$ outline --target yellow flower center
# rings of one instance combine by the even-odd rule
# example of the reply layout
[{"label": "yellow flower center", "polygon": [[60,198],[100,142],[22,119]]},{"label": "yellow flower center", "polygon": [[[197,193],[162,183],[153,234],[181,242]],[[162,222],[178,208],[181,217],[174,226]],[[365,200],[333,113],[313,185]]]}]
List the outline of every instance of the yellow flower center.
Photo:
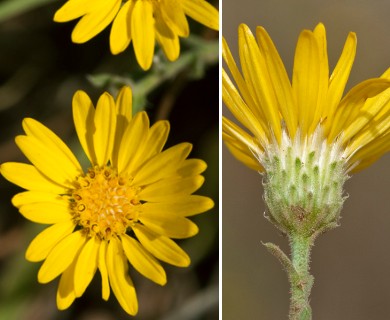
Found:
[{"label": "yellow flower center", "polygon": [[107,240],[111,238],[111,236],[124,234],[138,219],[138,213],[137,206],[141,205],[138,197],[139,189],[130,185],[132,178],[118,175],[117,170],[110,167],[106,166],[102,168],[96,167],[88,169],[88,174],[78,177],[77,182],[78,187],[72,192],[71,201],[71,207],[76,223],[83,228],[90,237],[95,236]]}]

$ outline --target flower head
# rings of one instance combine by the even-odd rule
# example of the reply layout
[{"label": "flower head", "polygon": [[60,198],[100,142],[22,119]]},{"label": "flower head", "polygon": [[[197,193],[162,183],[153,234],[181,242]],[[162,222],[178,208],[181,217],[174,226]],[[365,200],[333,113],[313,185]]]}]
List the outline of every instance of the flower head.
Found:
[{"label": "flower head", "polygon": [[186,15],[214,30],[218,30],[219,26],[218,10],[205,0],[130,0],[126,1],[118,0],[98,0],[92,2],[88,0],[69,0],[55,13],[54,22],[67,22],[82,17],[72,32],[72,41],[76,43],[84,43],[98,34],[112,22],[110,38],[110,46],[112,54],[118,54],[126,49],[132,40],[136,57],[139,64],[144,70],[149,69],[152,63],[154,52],[155,40],[160,44],[167,58],[172,62],[178,58],[180,51],[179,37],[187,37],[190,31]]},{"label": "flower head", "polygon": [[169,122],[159,121],[150,127],[147,113],[141,112],[132,117],[131,90],[125,86],[120,92],[116,101],[107,93],[101,96],[95,109],[87,94],[79,90],[73,97],[73,116],[78,138],[91,164],[85,172],[71,151],[52,131],[33,119],[24,119],[23,127],[26,134],[16,137],[16,143],[32,164],[16,163],[5,163],[1,165],[1,173],[8,180],[27,190],[17,195],[11,200],[25,218],[37,223],[51,225],[38,235],[27,248],[26,257],[30,262],[44,261],[38,273],[39,282],[46,283],[61,275],[57,295],[58,309],[66,309],[83,293],[99,268],[102,280],[102,298],[108,300],[111,288],[124,311],[132,315],[137,314],[138,306],[135,289],[128,273],[128,262],[144,276],[161,285],[166,284],[166,273],[158,260],[183,268],[190,264],[190,258],[171,238],[189,238],[198,232],[198,227],[187,217],[206,211],[213,206],[212,200],[206,197],[191,194],[203,185],[204,179],[200,174],[206,169],[206,164],[200,159],[187,159],[192,147],[190,143],[182,143],[162,151],[169,132]]},{"label": "flower head", "polygon": [[[390,149],[390,71],[385,72],[380,78],[369,79],[355,86],[342,98],[355,55],[356,47],[356,34],[349,34],[339,60],[330,76],[329,71],[325,27],[319,23],[313,31],[305,30],[300,34],[296,49],[291,83],[275,46],[263,27],[256,28],[256,39],[246,25],[239,26],[239,51],[242,74],[239,70],[225,41],[223,41],[223,57],[234,80],[223,70],[223,100],[231,112],[247,130],[241,128],[227,118],[223,118],[223,137],[227,146],[236,158],[251,168],[264,173],[265,199],[270,210],[271,219],[284,231],[291,230],[308,233],[324,228],[337,221],[343,201],[342,186],[347,177],[347,173],[359,171],[374,162]],[[291,224],[291,212],[295,214],[295,225]]]}]

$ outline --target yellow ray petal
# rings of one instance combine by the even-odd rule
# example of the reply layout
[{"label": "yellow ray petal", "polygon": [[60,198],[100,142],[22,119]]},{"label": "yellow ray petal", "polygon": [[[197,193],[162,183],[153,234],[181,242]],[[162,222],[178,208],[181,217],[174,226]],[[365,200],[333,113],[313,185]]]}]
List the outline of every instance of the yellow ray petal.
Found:
[{"label": "yellow ray petal", "polygon": [[312,134],[317,127],[325,111],[328,107],[326,103],[329,81],[329,69],[327,47],[326,33],[324,25],[320,22],[316,27],[313,32],[317,42],[319,50],[319,76],[318,93],[317,104],[314,110],[313,117],[311,121],[311,126],[308,131]]},{"label": "yellow ray petal", "polygon": [[58,10],[57,10],[54,16],[54,21],[59,22],[65,22],[76,19],[90,12],[99,8],[99,4],[96,3],[102,3],[102,0],[98,1],[94,0],[69,0]]},{"label": "yellow ray petal", "polygon": [[265,146],[269,144],[269,140],[261,140],[257,137],[252,137],[238,126],[227,118],[223,117],[222,122],[222,130],[224,134],[229,136],[230,138],[235,140],[242,145],[242,150],[248,150],[245,152],[249,155],[252,154],[252,157],[255,158],[255,154],[261,152],[261,146]]},{"label": "yellow ray petal", "polygon": [[268,72],[265,60],[261,53],[257,44],[249,28],[242,23],[239,28],[239,51],[240,59],[245,80],[248,86],[248,88],[265,117],[265,124],[273,129],[273,133],[279,142],[281,135],[281,127],[279,111],[277,108],[277,103],[275,95]]},{"label": "yellow ray petal", "polygon": [[[379,78],[386,82],[383,90],[379,89],[378,94],[374,92],[373,94],[369,93],[366,97],[363,96],[357,103],[355,107],[346,105],[347,112],[345,109],[343,111],[349,115],[346,120],[344,114],[344,127],[351,126],[356,119],[363,117],[370,120],[372,119],[379,122],[379,118],[383,117],[389,110],[390,83],[390,68]],[[342,103],[340,107],[344,107]],[[389,122],[386,118],[385,122]],[[372,114],[371,118],[369,114]]]},{"label": "yellow ray petal", "polygon": [[[228,46],[224,38],[222,38],[222,54],[225,61],[237,85],[239,91],[245,103],[254,115],[261,127],[268,130],[268,125],[264,121],[265,117],[261,109],[256,103],[253,98],[246,83],[238,69]],[[223,79],[228,80],[225,82],[229,85],[225,88],[227,92],[229,88],[231,92],[237,91],[227,75],[225,73],[223,69]],[[223,92],[223,97],[225,101],[225,92]],[[228,106],[230,105],[226,102],[225,102]],[[238,102],[241,99],[237,99]],[[223,85],[223,90],[225,87]],[[248,129],[251,130],[249,126]]]},{"label": "yellow ray petal", "polygon": [[65,167],[66,166],[63,170],[67,170],[69,175],[72,176],[82,173],[81,167],[77,159],[72,152],[67,146],[56,134],[36,120],[29,118],[25,118],[22,124],[24,130],[29,138],[35,138],[32,141],[36,140],[45,145],[48,152],[56,153],[58,154],[57,159],[58,157]]},{"label": "yellow ray petal", "polygon": [[73,118],[77,135],[81,145],[84,151],[91,163],[97,163],[95,151],[93,145],[93,137],[96,130],[94,122],[95,113],[95,109],[92,102],[89,97],[85,92],[79,90],[74,94],[72,104]]},{"label": "yellow ray petal", "polygon": [[98,262],[98,267],[101,275],[102,281],[102,298],[107,301],[109,299],[110,293],[110,289],[108,275],[106,260],[107,245],[107,241],[102,241],[100,245],[99,251]]},{"label": "yellow ray petal", "polygon": [[23,205],[19,210],[22,215],[27,219],[34,222],[44,224],[51,224],[63,222],[71,220],[73,217],[70,211],[69,205],[65,203],[59,202],[41,202],[37,203],[34,203]]},{"label": "yellow ray petal", "polygon": [[154,256],[160,260],[173,265],[180,267],[187,267],[190,263],[190,259],[188,255],[172,240],[167,237],[159,235],[153,232],[140,224],[136,224],[133,229],[137,237],[143,246]]},{"label": "yellow ray petal", "polygon": [[194,192],[201,187],[204,181],[204,176],[196,176],[194,177],[189,177],[185,178],[177,177],[161,180],[155,183],[149,185],[142,189],[139,195],[140,199],[153,202],[166,200],[167,201],[183,196],[188,195]]},{"label": "yellow ray petal", "polygon": [[161,20],[165,22],[174,33],[181,37],[187,37],[189,34],[189,28],[187,20],[184,11],[182,7],[182,3],[177,0],[171,0],[169,1],[164,1],[160,2],[160,10],[162,18]]},{"label": "yellow ray petal", "polygon": [[[373,98],[369,98],[364,105],[361,110],[361,111],[357,117],[343,132],[342,139],[344,143],[350,140],[355,136],[360,136],[365,130],[361,130],[366,126],[368,126],[367,130],[372,130],[379,134],[378,130],[379,128],[375,123],[374,118],[380,113],[390,113],[390,89],[387,90]],[[385,116],[384,119],[385,124],[390,125],[390,118]]]},{"label": "yellow ray petal", "polygon": [[122,307],[128,314],[133,315],[137,314],[138,308],[138,303],[134,286],[128,274],[127,260],[124,256],[123,250],[121,245],[116,238],[111,238],[111,239],[108,245],[106,259],[107,268],[111,286],[114,293],[118,301]]},{"label": "yellow ray petal", "polygon": [[89,40],[95,36],[108,26],[112,22],[119,10],[122,2],[121,0],[105,0],[104,7],[99,8],[99,10],[95,10],[83,16],[74,29],[72,33],[72,41],[76,43],[83,43]]},{"label": "yellow ray petal", "polygon": [[132,15],[131,20],[131,29],[134,49],[137,60],[139,64],[144,70],[148,70],[151,66],[154,54],[155,36],[154,24],[153,11],[153,4],[149,1],[136,1],[134,6]]},{"label": "yellow ray petal", "polygon": [[327,121],[324,132],[328,137],[328,141],[332,141],[351,123],[355,120],[364,104],[366,99],[375,96],[390,87],[390,80],[375,78],[377,79],[369,79],[362,82],[352,88],[342,100],[331,123]]},{"label": "yellow ray petal", "polygon": [[163,50],[165,55],[169,61],[175,61],[179,57],[180,51],[180,46],[179,39],[178,35],[171,30],[166,23],[163,17],[161,17],[160,10],[156,10],[155,24],[156,38]]},{"label": "yellow ray petal", "polygon": [[138,171],[134,177],[133,181],[134,185],[147,185],[153,182],[170,176],[176,172],[178,167],[184,159],[188,156],[192,149],[192,145],[188,143],[181,143],[166,150],[152,158]]},{"label": "yellow ray petal", "polygon": [[47,228],[36,236],[29,245],[25,254],[26,260],[33,262],[37,262],[45,259],[51,250],[64,238],[70,234],[74,230],[75,226],[74,222],[70,220],[55,224],[52,226]]},{"label": "yellow ray petal", "polygon": [[127,258],[134,268],[144,276],[149,279],[161,285],[165,285],[167,280],[165,271],[159,262],[148,252],[144,249],[140,243],[133,238],[128,236],[129,235],[124,234],[121,238],[124,252]]},{"label": "yellow ray petal", "polygon": [[74,276],[74,291],[77,297],[81,297],[88,286],[96,272],[98,263],[98,254],[101,241],[96,237],[91,237],[86,243],[79,253],[75,267]]},{"label": "yellow ray petal", "polygon": [[125,86],[119,91],[118,96],[116,100],[116,112],[117,116],[116,123],[116,130],[113,149],[111,160],[111,162],[114,167],[118,167],[118,157],[120,145],[125,131],[132,119],[132,91],[130,87]]},{"label": "yellow ray petal", "polygon": [[356,162],[359,164],[353,168],[352,173],[355,173],[364,169],[372,164],[385,154],[390,151],[390,132],[387,133],[373,140],[368,144],[361,148],[356,152],[353,155],[350,160],[352,164]]},{"label": "yellow ray petal", "polygon": [[156,233],[170,238],[181,239],[191,237],[197,234],[199,230],[196,224],[184,217],[176,215],[172,213],[158,214],[159,213],[147,212],[141,211],[139,215],[139,219],[145,227],[149,229]]},{"label": "yellow ray petal", "polygon": [[183,7],[185,13],[193,19],[206,26],[210,28],[215,30],[219,30],[219,15],[218,10],[206,1],[202,0],[184,0],[180,2]]},{"label": "yellow ray petal", "polygon": [[84,244],[86,239],[85,235],[80,230],[73,233],[66,237],[57,244],[50,252],[45,261],[42,265],[38,273],[38,281],[41,283],[47,283],[54,279],[68,268],[72,263],[77,255]]},{"label": "yellow ray petal", "polygon": [[53,181],[41,173],[33,166],[29,164],[11,162],[0,164],[0,171],[4,178],[13,183],[25,189],[30,190],[46,192],[52,192],[58,194],[64,194],[68,192],[68,187],[59,184]]},{"label": "yellow ray petal", "polygon": [[77,177],[83,173],[79,166],[75,166],[61,151],[61,149],[54,147],[31,136],[17,136],[15,140],[18,146],[29,160],[35,165],[40,172],[49,177],[58,184],[66,186],[69,188],[73,188],[73,184]]},{"label": "yellow ray petal", "polygon": [[143,150],[142,158],[142,162],[135,166],[134,170],[138,170],[138,166],[142,164],[154,156],[161,152],[167,140],[170,129],[170,125],[168,121],[158,121],[150,128],[147,139],[145,145],[148,147]]},{"label": "yellow ray petal", "polygon": [[349,146],[352,150],[357,150],[363,147],[373,141],[387,132],[390,128],[390,110],[388,109],[386,114],[381,118],[377,119],[373,119],[365,128],[363,128],[359,135],[355,136],[353,140]]},{"label": "yellow ray petal", "polygon": [[295,99],[298,107],[299,121],[299,127],[304,137],[309,131],[310,127],[312,127],[315,113],[322,95],[324,85],[321,68],[321,52],[316,38],[312,32],[304,29],[300,34],[296,48],[294,62],[292,86]]},{"label": "yellow ray petal", "polygon": [[192,195],[190,196],[184,197],[167,202],[167,201],[155,203],[146,203],[142,205],[142,212],[146,214],[159,214],[159,215],[172,213],[176,215],[180,215],[185,217],[195,215],[209,210],[214,207],[214,202],[210,198],[202,196],[196,195]]},{"label": "yellow ray petal", "polygon": [[223,140],[225,144],[234,157],[250,168],[257,171],[262,172],[265,170],[263,168],[254,156],[247,147],[245,144],[245,146],[238,142],[238,140],[234,139],[226,134],[224,132],[223,135]]},{"label": "yellow ray petal", "polygon": [[121,131],[123,133],[124,130],[132,118],[132,90],[129,86],[125,86],[120,89],[115,103],[116,105],[116,110],[118,118],[117,122],[121,124],[119,127],[117,125],[117,130]]},{"label": "yellow ray petal", "polygon": [[25,191],[27,192],[22,192],[15,195],[12,199],[12,204],[16,207],[18,208],[24,205],[29,204],[41,202],[48,202],[57,203],[65,205],[68,203],[66,199],[61,197],[60,195],[48,192],[36,191]]},{"label": "yellow ray petal", "polygon": [[142,153],[141,149],[145,147],[144,143],[146,138],[148,134],[149,123],[149,119],[146,112],[139,112],[132,120],[124,132],[120,147],[119,146],[118,163],[118,173],[126,172],[130,173],[134,168],[132,167],[136,162],[137,159]]},{"label": "yellow ray petal", "polygon": [[76,298],[73,285],[74,281],[74,273],[75,261],[73,261],[71,265],[64,271],[60,279],[57,294],[56,301],[57,299],[57,306],[59,310],[64,310],[68,308],[73,302]]},{"label": "yellow ray petal", "polygon": [[263,56],[265,57],[266,63],[278,103],[279,107],[289,133],[294,138],[298,123],[297,116],[297,107],[294,100],[292,92],[291,84],[283,63],[274,44],[266,31],[263,27],[257,27],[256,32],[259,47]]},{"label": "yellow ray petal", "polygon": [[130,21],[134,4],[135,1],[127,1],[120,9],[112,24],[110,36],[110,47],[112,54],[116,55],[123,51],[127,48],[131,41],[131,28]]},{"label": "yellow ray petal", "polygon": [[329,86],[326,103],[327,107],[324,111],[322,118],[327,117],[331,123],[332,122],[333,116],[337,107],[340,102],[342,96],[353,64],[356,52],[356,45],[357,41],[355,33],[349,33],[346,41],[341,55],[331,76],[330,75]]},{"label": "yellow ray petal", "polygon": [[146,133],[145,129],[145,134],[147,136],[143,145],[138,148],[131,164],[131,172],[134,173],[138,172],[139,168],[145,164],[149,160],[156,155],[160,153],[164,146],[166,142],[169,132],[169,121],[157,121]]},{"label": "yellow ray petal", "polygon": [[95,126],[95,132],[93,137],[95,154],[96,154],[96,163],[92,163],[101,166],[106,165],[111,156],[114,143],[116,123],[116,118],[115,103],[111,95],[104,93],[99,99],[96,109],[95,114],[94,120]]},{"label": "yellow ray petal", "polygon": [[[351,174],[355,174],[369,167],[379,160],[382,155],[379,157],[372,157],[368,158],[363,161],[359,162],[359,163],[357,166],[353,167],[353,169],[349,171]],[[388,152],[390,149],[389,149],[385,152]]]},{"label": "yellow ray petal", "polygon": [[185,159],[177,170],[177,174],[182,177],[186,177],[198,175],[205,171],[207,167],[207,163],[202,160],[198,159]]},{"label": "yellow ray petal", "polygon": [[222,83],[222,92],[223,100],[226,105],[239,122],[241,123],[255,135],[263,141],[268,140],[267,134],[265,133],[269,131],[269,127],[264,121],[265,118],[261,110],[257,107],[254,109],[249,106],[247,106],[223,69],[222,71],[223,76]]}]

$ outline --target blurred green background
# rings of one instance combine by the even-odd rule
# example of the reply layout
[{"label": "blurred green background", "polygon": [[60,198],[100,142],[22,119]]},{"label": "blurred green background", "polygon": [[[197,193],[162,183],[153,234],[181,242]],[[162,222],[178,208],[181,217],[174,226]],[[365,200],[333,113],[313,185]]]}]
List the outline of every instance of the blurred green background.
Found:
[{"label": "blurred green background", "polygon": [[[353,176],[346,184],[346,192],[349,196],[344,205],[340,227],[319,237],[313,247],[311,270],[315,278],[311,299],[314,320],[381,320],[390,319],[390,218],[389,201],[390,179],[390,157],[387,155],[371,167]],[[261,176],[245,167],[231,156],[223,146],[223,178],[222,243],[223,287],[222,304],[224,320],[247,319],[263,319],[268,320],[287,319],[289,303],[289,286],[285,272],[276,258],[267,252],[260,242],[274,242],[288,252],[287,242],[263,216],[265,210],[262,198]],[[388,17],[390,10],[390,2],[386,0],[345,0],[341,1],[285,0],[223,0],[223,34],[237,59],[237,28],[240,23],[247,23],[254,32],[256,25],[264,26],[272,38],[286,66],[287,72],[291,75],[296,42],[301,29],[313,29],[318,22],[324,22],[327,32],[330,66],[332,70],[340,54],[349,30],[356,32],[358,40],[357,54],[347,89],[368,78],[378,76],[390,66],[390,21]],[[223,112],[230,116],[224,107]]]},{"label": "blurred green background", "polygon": [[[194,147],[191,157],[203,158],[209,165],[205,173],[206,183],[198,193],[212,197],[216,204],[214,209],[193,219],[200,227],[200,233],[193,238],[179,242],[192,258],[191,267],[182,269],[165,265],[169,281],[164,288],[141,276],[130,267],[130,274],[136,286],[140,308],[137,319],[159,319],[163,320],[192,319],[216,319],[218,315],[218,186],[218,33],[209,30],[191,20],[191,38],[181,41],[181,59],[175,63],[167,63],[157,46],[156,61],[149,73],[143,72],[136,64],[132,47],[116,57],[109,53],[109,28],[84,45],[73,44],[69,38],[76,21],[64,24],[53,23],[52,19],[54,12],[66,1],[46,0],[2,0],[0,4],[0,125],[2,129],[0,139],[0,161],[26,161],[14,143],[14,137],[22,132],[21,122],[24,117],[33,117],[49,127],[68,143],[77,156],[82,156],[75,134],[71,112],[71,103],[74,92],[80,89],[86,91],[94,101],[106,90],[115,95],[118,89],[125,84],[130,84],[133,89],[136,108],[145,106],[152,123],[159,119],[169,119],[171,123],[171,133],[166,147],[185,141],[193,143]],[[55,303],[55,294],[58,283],[57,279],[46,285],[37,284],[37,273],[40,263],[29,263],[24,258],[24,253],[29,243],[42,228],[24,219],[10,203],[12,196],[21,190],[0,177],[0,320],[43,320],[47,319],[106,320],[131,318],[121,310],[112,292],[109,302],[101,300],[100,274],[96,276],[84,295],[80,298],[66,311],[57,311]]]}]

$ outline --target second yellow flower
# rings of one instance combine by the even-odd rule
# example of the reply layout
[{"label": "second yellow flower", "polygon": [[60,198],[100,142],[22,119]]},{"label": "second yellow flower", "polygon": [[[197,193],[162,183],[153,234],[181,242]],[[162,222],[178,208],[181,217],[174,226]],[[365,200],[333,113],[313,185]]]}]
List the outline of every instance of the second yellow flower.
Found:
[{"label": "second yellow flower", "polygon": [[218,10],[204,0],[154,0],[150,1],[138,0],[128,0],[122,6],[122,0],[69,0],[55,13],[54,22],[67,22],[82,17],[74,29],[72,35],[72,41],[76,43],[83,43],[88,41],[106,28],[112,22],[110,37],[110,46],[112,54],[118,54],[126,49],[132,40],[137,61],[143,70],[148,70],[152,64],[154,53],[155,41],[160,44],[168,60],[173,61],[177,59],[180,53],[179,37],[187,37],[189,33],[189,27],[186,15],[214,30],[218,30],[219,26]]}]

